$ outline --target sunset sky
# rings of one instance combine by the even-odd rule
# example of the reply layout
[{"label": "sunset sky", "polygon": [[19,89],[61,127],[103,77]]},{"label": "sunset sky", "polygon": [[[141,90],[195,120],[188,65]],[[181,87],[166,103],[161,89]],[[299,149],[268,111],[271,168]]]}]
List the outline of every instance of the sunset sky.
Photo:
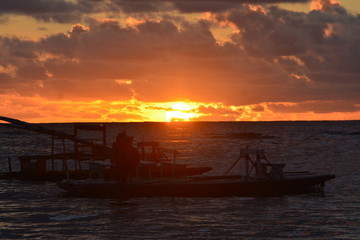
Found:
[{"label": "sunset sky", "polygon": [[352,0],[183,0],[0,0],[0,115],[32,122],[68,122],[155,121],[185,120],[202,121],[262,121],[285,120],[360,120],[360,0]]}]

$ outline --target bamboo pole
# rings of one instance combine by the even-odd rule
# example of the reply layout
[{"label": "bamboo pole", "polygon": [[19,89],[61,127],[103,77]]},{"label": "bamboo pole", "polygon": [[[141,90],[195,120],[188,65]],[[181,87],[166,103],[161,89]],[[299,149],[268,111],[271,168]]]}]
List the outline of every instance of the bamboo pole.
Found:
[{"label": "bamboo pole", "polygon": [[54,143],[55,139],[55,137],[56,136],[52,135],[52,141],[51,156],[52,172],[56,171],[55,170],[54,163],[55,159],[54,161],[54,157],[55,149],[54,151],[55,145],[55,141]]},{"label": "bamboo pole", "polygon": [[12,168],[11,159],[12,158],[8,157],[8,163],[9,173],[11,173],[12,172]]}]

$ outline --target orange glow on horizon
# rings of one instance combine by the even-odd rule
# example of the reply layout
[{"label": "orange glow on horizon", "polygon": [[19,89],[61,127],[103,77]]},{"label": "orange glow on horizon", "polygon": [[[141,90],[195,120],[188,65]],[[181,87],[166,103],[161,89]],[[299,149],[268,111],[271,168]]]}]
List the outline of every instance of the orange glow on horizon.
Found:
[{"label": "orange glow on horizon", "polygon": [[172,110],[166,112],[166,120],[167,122],[171,122],[190,121],[193,117],[194,119],[194,113],[191,112],[191,107],[187,104],[183,102],[178,102],[174,104],[171,107]]},{"label": "orange glow on horizon", "polygon": [[187,121],[298,121],[305,120],[309,121],[332,120],[360,120],[360,111],[348,112],[330,112],[326,113],[316,112],[304,109],[305,105],[284,102],[237,106],[225,105],[220,102],[209,103],[188,101],[184,102],[143,102],[136,99],[135,98],[123,101],[106,101],[102,100],[90,101],[51,100],[39,96],[27,97],[14,94],[0,94],[0,98],[5,100],[0,103],[0,115],[25,121],[34,123],[67,122],[140,122],[149,121],[154,122]]}]

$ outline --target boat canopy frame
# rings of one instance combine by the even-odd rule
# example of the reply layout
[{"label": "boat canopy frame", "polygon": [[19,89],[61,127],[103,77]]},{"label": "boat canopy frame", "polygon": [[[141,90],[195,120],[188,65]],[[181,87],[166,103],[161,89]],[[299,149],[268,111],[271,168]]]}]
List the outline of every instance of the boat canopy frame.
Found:
[{"label": "boat canopy frame", "polygon": [[272,178],[279,179],[283,178],[283,168],[285,167],[285,163],[273,163],[268,160],[265,155],[265,151],[262,149],[252,149],[248,147],[244,149],[240,149],[240,153],[238,158],[228,170],[223,174],[226,175],[242,160],[246,161],[245,162],[245,177],[250,178],[250,177],[263,178]]}]

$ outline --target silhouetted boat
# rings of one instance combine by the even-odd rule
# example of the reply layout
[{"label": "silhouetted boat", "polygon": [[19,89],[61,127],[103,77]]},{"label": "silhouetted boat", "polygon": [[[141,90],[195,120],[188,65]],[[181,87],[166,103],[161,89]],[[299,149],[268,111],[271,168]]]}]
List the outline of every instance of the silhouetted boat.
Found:
[{"label": "silhouetted boat", "polygon": [[200,177],[196,177],[180,179],[163,179],[134,181],[130,183],[91,181],[80,181],[66,180],[57,184],[64,189],[70,194],[74,196],[96,197],[107,198],[121,198],[144,197],[220,197],[243,196],[275,196],[289,194],[295,194],[306,193],[314,191],[318,191],[317,187],[322,186],[327,181],[336,177],[333,175],[296,175],[282,179],[251,179],[238,176],[234,176]]},{"label": "silhouetted boat", "polygon": [[[106,128],[105,124],[99,124],[73,123],[73,134],[65,133],[46,128],[38,124],[32,124],[16,119],[0,116],[0,120],[10,123],[3,126],[32,131],[52,136],[51,149],[51,154],[47,155],[31,155],[19,156],[17,160],[8,158],[8,171],[0,174],[0,179],[15,179],[37,181],[60,181],[65,178],[78,179],[85,179],[89,178],[89,166],[94,162],[100,162],[109,164],[112,148],[107,146],[106,137]],[[169,177],[178,177],[198,175],[211,170],[213,168],[207,167],[192,167],[185,164],[174,163],[178,154],[176,150],[161,148],[158,142],[138,142],[137,147],[140,152],[140,163],[138,167],[138,177],[146,179],[150,178]],[[84,139],[79,137],[80,130],[84,136],[84,131],[90,131],[98,133],[99,137],[98,141]],[[102,177],[107,180],[111,179],[111,172],[105,169],[102,173]],[[73,144],[72,153],[67,148],[65,141],[71,141]],[[17,164],[20,168],[20,171],[14,171],[13,166]],[[56,153],[55,145],[61,148],[62,152]],[[169,158],[166,154],[173,155]],[[96,176],[97,172],[92,175]]]},{"label": "silhouetted boat", "polygon": [[[293,194],[306,193],[316,191],[321,191],[327,181],[336,177],[332,174],[324,174],[322,175],[305,172],[297,172],[287,173],[282,171],[285,164],[271,163],[264,157],[264,151],[256,149],[243,149],[238,160],[234,164],[223,176],[207,176],[180,178],[162,178],[146,180],[142,179],[133,179],[126,183],[119,181],[105,181],[102,179],[92,179],[80,181],[72,180],[68,180],[58,183],[59,187],[66,190],[70,196],[101,197],[110,198],[154,197],[220,197],[243,196],[274,196],[288,194]],[[245,175],[236,175],[228,176],[226,175],[235,165],[241,159],[245,159]],[[252,160],[251,155],[255,155],[256,159]]]}]

